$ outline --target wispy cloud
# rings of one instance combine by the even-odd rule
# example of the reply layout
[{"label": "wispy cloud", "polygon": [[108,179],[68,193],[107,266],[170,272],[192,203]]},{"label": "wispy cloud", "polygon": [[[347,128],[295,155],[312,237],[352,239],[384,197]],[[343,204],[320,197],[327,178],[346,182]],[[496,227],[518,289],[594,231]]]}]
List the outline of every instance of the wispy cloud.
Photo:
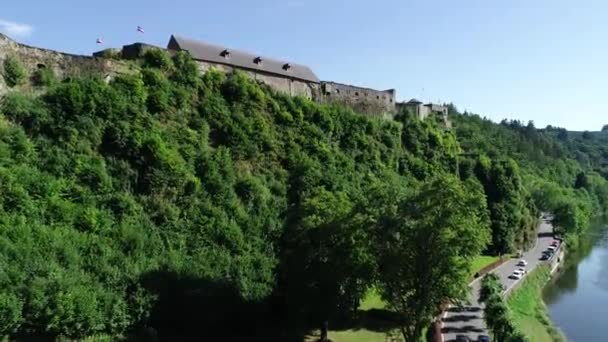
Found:
[{"label": "wispy cloud", "polygon": [[22,38],[30,36],[34,30],[33,26],[26,24],[18,23],[10,21],[0,19],[0,32],[8,35],[12,37],[18,37]]}]

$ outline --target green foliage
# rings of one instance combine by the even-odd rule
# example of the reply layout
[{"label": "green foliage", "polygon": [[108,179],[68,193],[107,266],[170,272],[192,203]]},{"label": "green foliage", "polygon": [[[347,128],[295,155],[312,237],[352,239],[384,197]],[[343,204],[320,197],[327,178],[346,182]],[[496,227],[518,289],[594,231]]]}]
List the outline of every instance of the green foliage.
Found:
[{"label": "green foliage", "polygon": [[47,87],[52,85],[56,83],[57,81],[56,77],[52,68],[46,67],[45,66],[37,69],[33,76],[33,80],[35,85],[41,87]]},{"label": "green foliage", "polygon": [[155,68],[159,69],[168,70],[172,68],[172,61],[169,55],[166,50],[155,48],[147,49],[144,54],[143,57],[144,66],[150,68]]},{"label": "green foliage", "polygon": [[[604,132],[569,132],[564,129],[549,126],[545,129],[537,129],[531,124],[525,126],[519,121],[504,121],[498,124],[471,114],[460,114],[452,106],[450,114],[460,143],[469,155],[477,153],[485,156],[476,163],[475,172],[486,190],[491,215],[494,238],[490,251],[497,253],[529,246],[534,236],[533,232],[538,211],[556,213],[557,232],[577,234],[587,229],[590,216],[605,213],[608,209],[608,182],[605,178],[608,174],[604,169],[608,156]],[[471,177],[472,173],[465,168],[472,163],[468,161],[460,173],[462,178]],[[500,163],[519,167],[497,167],[493,175],[492,168]]]},{"label": "green foliage", "polygon": [[122,54],[120,50],[113,48],[108,48],[101,51],[101,56],[102,58],[119,60],[120,59],[122,58]]},{"label": "green foliage", "polygon": [[484,318],[489,329],[494,336],[494,340],[499,341],[513,342],[520,341],[529,341],[515,326],[512,319],[512,315],[503,298],[499,288],[500,284],[496,284],[493,280],[488,280],[485,285],[486,288],[481,290],[486,294],[484,312]]},{"label": "green foliage", "polygon": [[7,293],[2,293],[0,296],[0,336],[5,336],[10,334],[16,332],[19,327],[22,323],[23,318],[22,317],[23,304],[15,294]]},{"label": "green foliage", "polygon": [[419,191],[412,195],[404,198],[397,198],[397,208],[391,210],[382,217],[378,227],[379,233],[376,249],[379,254],[379,280],[384,298],[402,319],[402,329],[405,341],[418,341],[422,336],[422,332],[438,314],[438,308],[447,301],[460,301],[465,299],[468,291],[467,282],[471,260],[482,251],[489,239],[485,203],[480,189],[467,188],[452,176],[442,176],[425,183]]},{"label": "green foliage", "polygon": [[502,284],[498,275],[494,273],[487,273],[482,279],[479,297],[479,302],[484,302],[494,294],[501,294],[503,289],[502,288]]},{"label": "green foliage", "polygon": [[508,300],[508,304],[513,322],[528,339],[536,342],[565,341],[564,337],[560,332],[553,324],[550,319],[547,308],[542,298],[542,293],[545,286],[550,277],[550,267],[541,265],[525,277],[522,284],[513,290]]},{"label": "green foliage", "polygon": [[482,155],[475,168],[475,174],[484,187],[492,223],[492,243],[489,248],[491,252],[501,255],[514,252],[516,248],[522,248],[531,245],[534,238],[536,210],[522,182],[518,165],[514,160],[492,160]]},{"label": "green foliage", "polygon": [[12,55],[8,55],[4,60],[3,67],[3,76],[6,83],[9,87],[12,87],[23,84],[27,78],[27,72],[21,61],[16,57]]},{"label": "green foliage", "polygon": [[[108,84],[94,77],[50,83],[46,92],[37,97],[14,91],[2,99],[0,114],[0,334],[76,339],[92,336],[123,336],[134,331],[169,336],[221,329],[238,338],[258,336],[287,340],[327,321],[349,322],[369,288],[379,288],[389,307],[400,312],[408,341],[420,336],[444,301],[463,299],[472,261],[485,248],[498,254],[530,243],[538,208],[554,211],[562,227],[578,232],[585,228],[584,215],[607,207],[608,188],[600,170],[591,171],[574,157],[560,162],[557,157],[572,147],[548,134],[540,134],[532,125],[514,127],[492,124],[467,116],[455,116],[456,132],[439,128],[432,120],[422,122],[405,115],[392,122],[360,115],[347,108],[281,95],[239,73],[225,74],[213,70],[199,76],[196,63],[184,52],[172,56],[149,50],[140,73],[119,76]],[[464,149],[481,157],[459,156]],[[576,174],[584,176],[574,189]],[[520,134],[530,139],[519,145]]]},{"label": "green foliage", "polygon": [[[148,327],[167,335],[230,326],[230,335],[253,336],[280,317],[286,333],[297,334],[324,321],[353,317],[365,293],[378,279],[376,223],[389,211],[398,196],[410,194],[439,173],[454,172],[458,144],[453,135],[429,123],[386,121],[364,117],[344,107],[320,105],[308,100],[280,95],[238,73],[228,75],[211,71],[200,77],[196,64],[185,54],[177,54],[167,62],[166,56],[150,52],[140,73],[120,76],[108,84],[96,78],[73,79],[51,84],[39,98],[17,92],[5,96],[0,107],[0,299],[0,326],[2,334],[78,339],[88,336],[119,336]],[[459,193],[470,186],[478,201],[481,187],[451,179],[449,188]],[[485,232],[472,251],[485,244]],[[245,322],[234,329],[234,321]],[[415,134],[422,142],[411,140]],[[474,199],[461,193],[466,201]]]}]

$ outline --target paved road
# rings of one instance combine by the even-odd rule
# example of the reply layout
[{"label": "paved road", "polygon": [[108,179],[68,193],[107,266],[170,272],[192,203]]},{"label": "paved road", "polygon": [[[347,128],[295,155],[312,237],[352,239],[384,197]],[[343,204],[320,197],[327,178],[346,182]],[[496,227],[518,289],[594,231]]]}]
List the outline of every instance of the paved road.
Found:
[{"label": "paved road", "polygon": [[[478,302],[481,281],[478,279],[471,284],[471,290],[469,298],[471,304],[466,306],[460,311],[456,308],[449,308],[443,318],[442,337],[445,342],[455,341],[457,335],[462,334],[468,336],[473,341],[477,341],[478,335],[490,335],[487,331],[485,323],[483,319],[483,305]],[[530,271],[543,261],[540,260],[543,251],[547,249],[553,240],[552,233],[552,225],[543,219],[539,228],[538,237],[535,247],[529,251],[525,253],[523,258],[528,262],[527,270]],[[493,271],[499,275],[502,283],[508,291],[511,288],[518,282],[523,280],[516,280],[508,278],[511,273],[515,270],[518,259],[511,259]]]}]

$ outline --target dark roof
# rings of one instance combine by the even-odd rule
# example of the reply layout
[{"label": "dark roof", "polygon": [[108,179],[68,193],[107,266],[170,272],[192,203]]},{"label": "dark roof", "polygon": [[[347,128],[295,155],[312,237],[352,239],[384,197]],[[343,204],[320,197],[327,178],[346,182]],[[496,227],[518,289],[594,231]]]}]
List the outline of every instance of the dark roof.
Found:
[{"label": "dark roof", "polygon": [[173,35],[172,35],[168,45],[168,49],[188,51],[192,56],[196,60],[227,65],[247,69],[260,71],[298,79],[303,81],[319,83],[319,79],[309,67],[289,62],[281,61],[256,55],[241,51],[231,49]]},{"label": "dark roof", "polygon": [[414,98],[413,98],[406,103],[408,104],[422,104],[422,102]]}]

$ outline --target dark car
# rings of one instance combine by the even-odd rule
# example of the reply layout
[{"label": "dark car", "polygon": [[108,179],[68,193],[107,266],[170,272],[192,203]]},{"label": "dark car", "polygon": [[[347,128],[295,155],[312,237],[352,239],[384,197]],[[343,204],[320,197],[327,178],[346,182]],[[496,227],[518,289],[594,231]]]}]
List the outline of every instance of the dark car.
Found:
[{"label": "dark car", "polygon": [[479,334],[477,342],[478,341],[479,342],[491,342],[491,340],[489,336],[485,335],[480,335]]},{"label": "dark car", "polygon": [[471,339],[468,337],[464,335],[457,335],[456,338],[456,342],[471,342]]},{"label": "dark car", "polygon": [[551,257],[546,253],[543,253],[540,259],[541,260],[547,260]]}]

